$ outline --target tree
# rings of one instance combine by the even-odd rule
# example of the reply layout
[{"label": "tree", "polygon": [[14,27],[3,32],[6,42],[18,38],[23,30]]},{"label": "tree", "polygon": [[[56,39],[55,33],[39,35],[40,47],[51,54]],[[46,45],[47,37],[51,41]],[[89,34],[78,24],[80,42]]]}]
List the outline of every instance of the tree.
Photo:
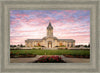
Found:
[{"label": "tree", "polygon": [[90,44],[88,44],[88,47],[90,47]]},{"label": "tree", "polygon": [[82,45],[77,45],[74,47],[80,47]]},{"label": "tree", "polygon": [[10,47],[13,47],[11,44]]},{"label": "tree", "polygon": [[86,45],[84,45],[84,47],[89,47]]},{"label": "tree", "polygon": [[10,45],[10,47],[16,47],[16,45]]},{"label": "tree", "polygon": [[20,47],[25,47],[25,45],[21,44],[20,43]]},{"label": "tree", "polygon": [[16,45],[12,46],[15,47],[16,47]]}]

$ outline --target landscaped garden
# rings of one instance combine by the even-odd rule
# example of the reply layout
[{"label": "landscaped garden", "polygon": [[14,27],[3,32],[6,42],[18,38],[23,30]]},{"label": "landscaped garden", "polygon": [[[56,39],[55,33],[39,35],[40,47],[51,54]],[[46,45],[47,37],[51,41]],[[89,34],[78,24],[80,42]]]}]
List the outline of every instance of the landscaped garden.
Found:
[{"label": "landscaped garden", "polygon": [[37,55],[64,55],[66,57],[72,57],[85,58],[89,58],[90,56],[90,50],[39,50],[35,49],[29,50],[24,50],[18,49],[20,50],[10,50],[10,56],[11,58],[14,57],[12,58],[17,57],[15,58],[20,57],[35,57]]},{"label": "landscaped garden", "polygon": [[36,63],[65,63],[60,56],[45,56],[47,55],[40,57],[39,59],[34,62]]}]

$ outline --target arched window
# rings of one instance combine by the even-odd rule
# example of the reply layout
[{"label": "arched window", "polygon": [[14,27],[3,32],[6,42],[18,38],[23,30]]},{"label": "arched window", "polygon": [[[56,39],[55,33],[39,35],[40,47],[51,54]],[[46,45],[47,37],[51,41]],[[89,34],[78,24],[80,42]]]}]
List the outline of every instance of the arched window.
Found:
[{"label": "arched window", "polygon": [[69,43],[67,45],[69,48]]}]

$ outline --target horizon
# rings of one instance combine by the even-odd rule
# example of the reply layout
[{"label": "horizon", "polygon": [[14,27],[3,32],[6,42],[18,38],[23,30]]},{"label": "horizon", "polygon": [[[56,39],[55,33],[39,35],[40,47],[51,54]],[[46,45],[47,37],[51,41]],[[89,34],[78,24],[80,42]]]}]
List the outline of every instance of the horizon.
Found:
[{"label": "horizon", "polygon": [[53,27],[53,32],[54,36],[58,38],[59,39],[74,39],[76,41],[75,44],[75,45],[79,45],[83,44],[84,45],[88,45],[90,42],[90,11],[88,10],[11,10],[10,13],[10,44],[12,45],[21,44],[25,45],[25,40],[28,39],[41,39],[46,36],[47,32],[47,30],[46,29],[49,23],[49,21],[50,21]]}]

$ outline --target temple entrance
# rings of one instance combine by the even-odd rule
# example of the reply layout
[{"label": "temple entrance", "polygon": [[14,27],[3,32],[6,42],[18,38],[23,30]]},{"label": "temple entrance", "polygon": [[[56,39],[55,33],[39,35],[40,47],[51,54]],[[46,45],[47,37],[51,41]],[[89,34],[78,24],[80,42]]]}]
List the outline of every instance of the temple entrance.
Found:
[{"label": "temple entrance", "polygon": [[48,43],[48,48],[52,48],[52,42],[50,40]]}]

